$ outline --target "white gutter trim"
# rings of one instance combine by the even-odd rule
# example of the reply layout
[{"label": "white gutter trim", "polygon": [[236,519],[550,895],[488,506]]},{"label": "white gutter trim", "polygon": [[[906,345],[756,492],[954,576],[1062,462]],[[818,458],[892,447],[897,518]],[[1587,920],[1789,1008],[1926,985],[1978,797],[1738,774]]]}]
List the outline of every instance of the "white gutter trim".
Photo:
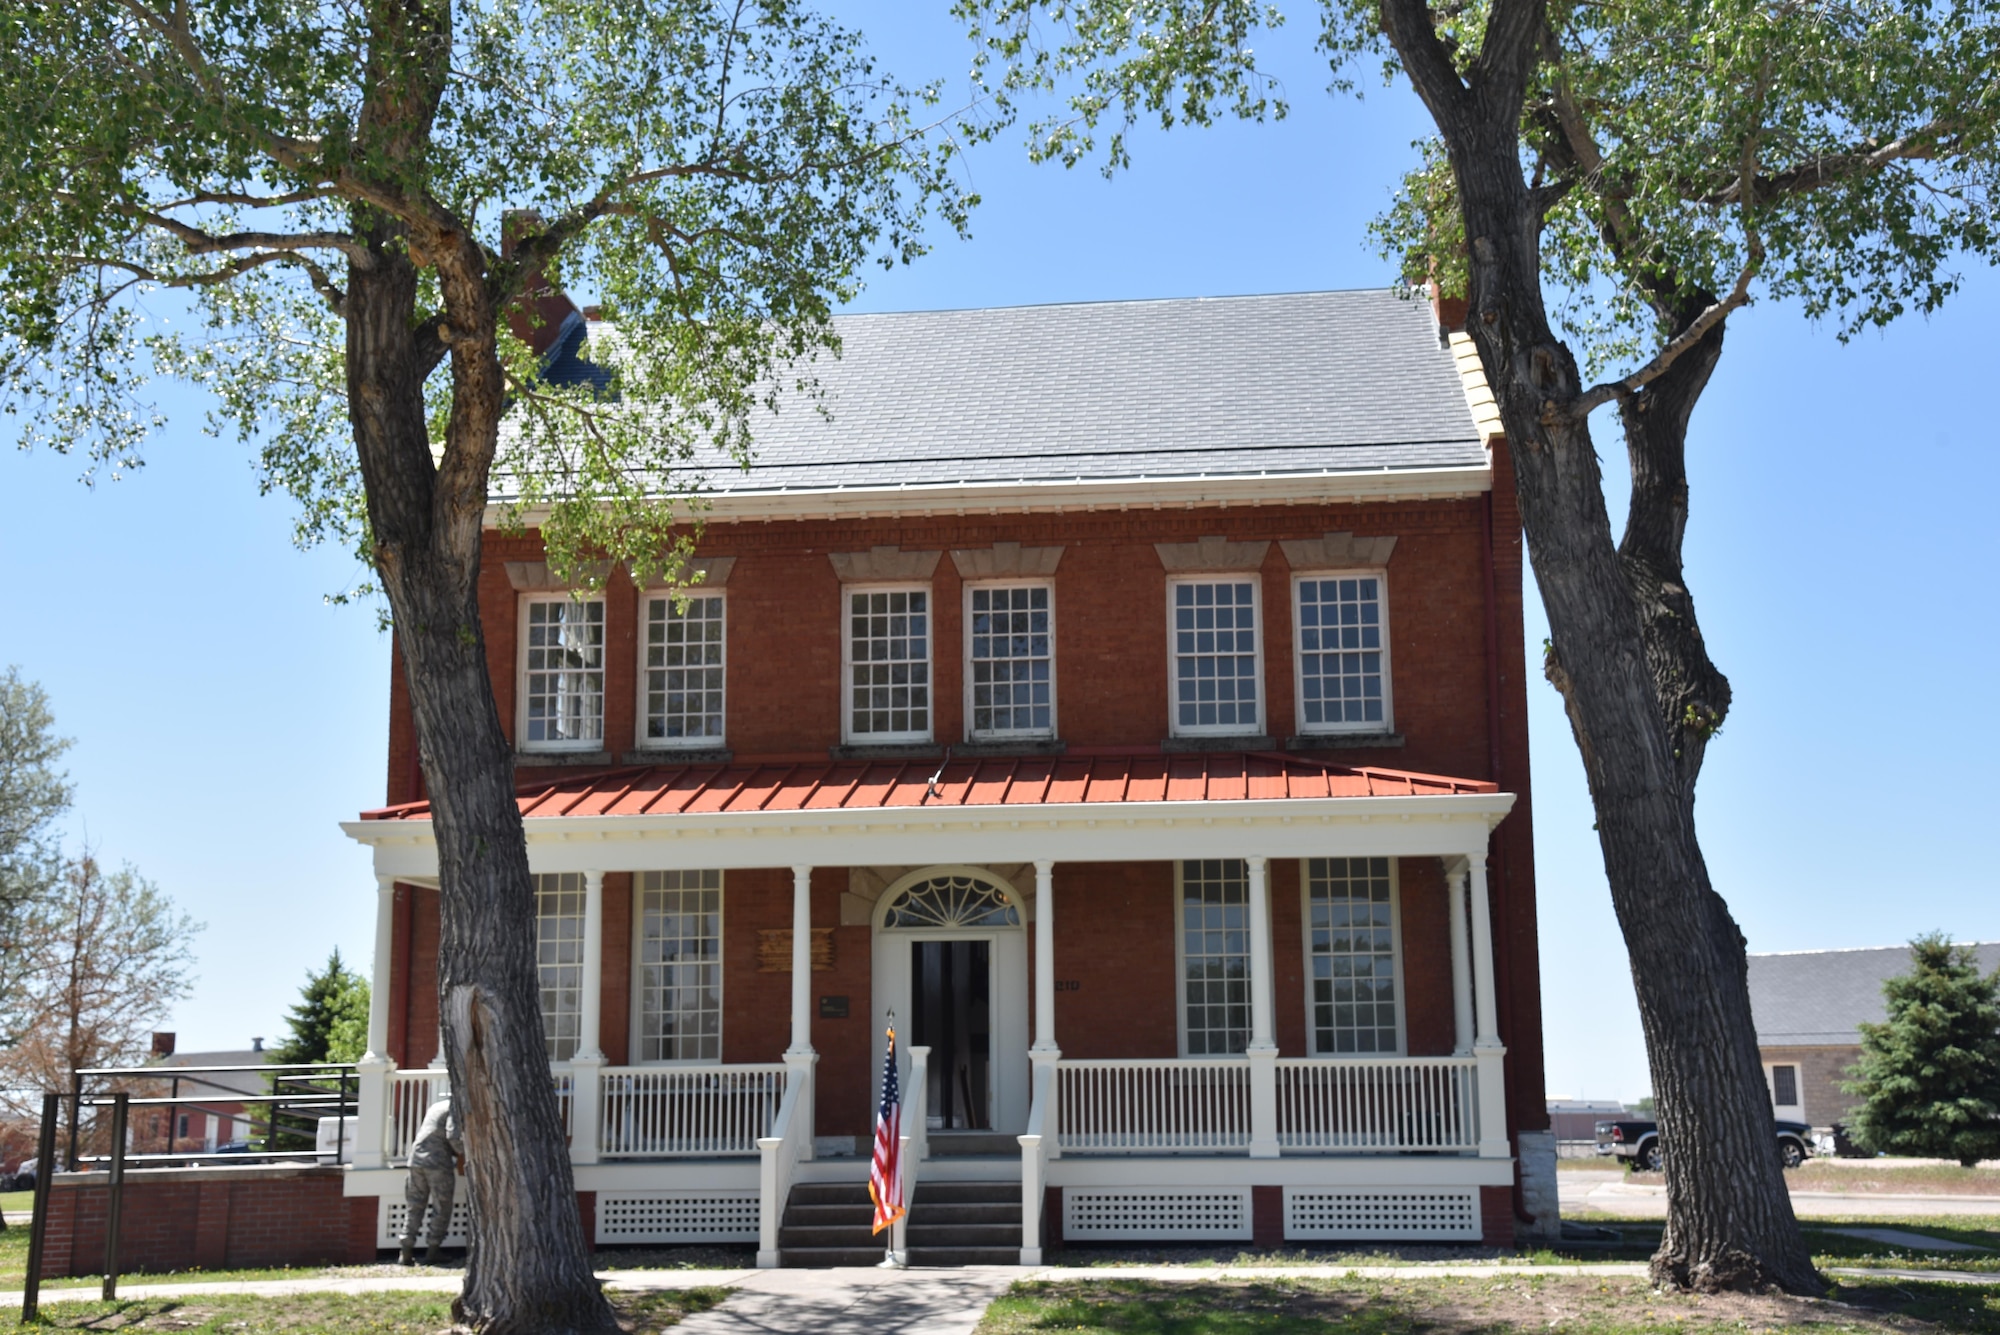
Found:
[{"label": "white gutter trim", "polygon": [[[1112,508],[1225,507],[1232,504],[1289,505],[1472,497],[1493,489],[1491,464],[1451,468],[1319,472],[1119,479],[941,483],[868,487],[753,490],[697,493],[700,515],[708,522],[917,513],[960,514]],[[499,524],[504,505],[488,504],[484,523],[490,528]],[[537,508],[524,512],[522,519],[530,528],[540,523],[547,511]]]}]

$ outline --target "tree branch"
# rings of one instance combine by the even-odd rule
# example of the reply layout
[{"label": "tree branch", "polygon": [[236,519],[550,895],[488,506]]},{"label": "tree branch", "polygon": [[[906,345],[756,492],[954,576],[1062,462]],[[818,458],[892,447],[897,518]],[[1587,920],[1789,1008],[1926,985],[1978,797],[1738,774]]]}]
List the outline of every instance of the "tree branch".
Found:
[{"label": "tree branch", "polygon": [[[1749,178],[1750,193],[1756,200],[1769,201],[1786,196],[1804,193],[1872,173],[1898,161],[1936,159],[1945,145],[1940,142],[1959,131],[1958,121],[1941,118],[1884,144],[1869,139],[1840,152],[1819,155],[1776,174]],[[1745,181],[1740,175],[1725,188],[1706,194],[1689,196],[1695,202],[1718,207],[1743,202]]]}]

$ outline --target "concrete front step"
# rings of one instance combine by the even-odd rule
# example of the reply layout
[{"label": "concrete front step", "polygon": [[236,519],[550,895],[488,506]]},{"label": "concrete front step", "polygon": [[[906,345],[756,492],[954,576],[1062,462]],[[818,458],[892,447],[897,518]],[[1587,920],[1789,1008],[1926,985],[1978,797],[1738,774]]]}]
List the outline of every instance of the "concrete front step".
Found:
[{"label": "concrete front step", "polygon": [[931,1158],[947,1157],[1012,1155],[1018,1157],[1021,1151],[1017,1136],[1001,1133],[956,1132],[932,1132],[928,1139]]},{"label": "concrete front step", "polygon": [[780,1247],[780,1263],[782,1268],[819,1268],[876,1266],[886,1259],[887,1253],[883,1245],[871,1245],[867,1247]]},{"label": "concrete front step", "polygon": [[954,1268],[977,1265],[1017,1265],[1021,1259],[1017,1238],[1016,1245],[1011,1247],[917,1248],[913,1246],[908,1253],[908,1264],[913,1267]]},{"label": "concrete front step", "polygon": [[1021,1188],[1018,1182],[998,1181],[934,1181],[927,1177],[920,1180],[916,1198],[926,1207],[936,1204],[1011,1204],[1018,1208],[1021,1202]]},{"label": "concrete front step", "polygon": [[934,1223],[912,1224],[907,1229],[908,1247],[913,1248],[1005,1247],[1010,1245],[1018,1250],[1021,1236],[1019,1222],[1009,1224],[950,1224]]}]

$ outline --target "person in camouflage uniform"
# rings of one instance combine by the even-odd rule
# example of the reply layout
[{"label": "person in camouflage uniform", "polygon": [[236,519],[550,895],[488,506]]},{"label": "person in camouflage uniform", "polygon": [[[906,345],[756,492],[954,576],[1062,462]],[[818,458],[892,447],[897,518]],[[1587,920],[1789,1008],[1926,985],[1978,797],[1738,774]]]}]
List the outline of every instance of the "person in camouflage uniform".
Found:
[{"label": "person in camouflage uniform", "polygon": [[462,1133],[452,1108],[449,1092],[428,1107],[410,1154],[406,1186],[407,1218],[401,1241],[400,1264],[414,1265],[415,1242],[429,1206],[430,1218],[425,1234],[427,1245],[425,1262],[434,1266],[442,1262],[442,1242],[449,1229],[455,1192],[457,1166],[463,1159]]}]

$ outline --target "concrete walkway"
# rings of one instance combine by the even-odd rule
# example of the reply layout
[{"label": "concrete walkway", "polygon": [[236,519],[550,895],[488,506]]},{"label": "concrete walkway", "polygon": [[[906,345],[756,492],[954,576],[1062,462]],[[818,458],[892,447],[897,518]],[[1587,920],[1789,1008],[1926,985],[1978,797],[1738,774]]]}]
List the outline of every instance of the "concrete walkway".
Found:
[{"label": "concrete walkway", "polygon": [[[1801,1218],[1832,1218],[1852,1216],[1896,1217],[2000,1215],[2000,1197],[1941,1194],[1901,1194],[1792,1191],[1790,1195],[1796,1215]],[[1559,1199],[1565,1216],[1587,1211],[1631,1218],[1665,1218],[1666,1211],[1665,1186],[1628,1182],[1623,1171],[1571,1171],[1558,1173]]]}]

